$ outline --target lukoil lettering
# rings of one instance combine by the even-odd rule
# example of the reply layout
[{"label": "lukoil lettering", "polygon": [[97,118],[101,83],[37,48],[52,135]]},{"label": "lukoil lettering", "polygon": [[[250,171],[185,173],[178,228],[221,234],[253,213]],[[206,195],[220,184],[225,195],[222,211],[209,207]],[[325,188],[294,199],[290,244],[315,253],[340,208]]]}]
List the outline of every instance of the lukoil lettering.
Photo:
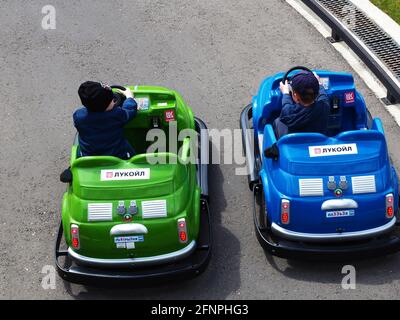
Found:
[{"label": "lukoil lettering", "polygon": [[142,169],[130,169],[102,170],[101,173],[101,181],[125,180],[146,180],[150,179],[150,170],[149,168],[146,168]]},{"label": "lukoil lettering", "polygon": [[322,153],[339,152],[344,152],[346,151],[351,152],[353,150],[351,146],[349,146],[347,147],[328,148],[324,148],[322,149]]},{"label": "lukoil lettering", "polygon": [[309,149],[309,153],[310,157],[332,156],[339,155],[345,155],[358,154],[358,151],[357,144],[353,143],[349,144],[328,145],[320,146],[310,146]]}]

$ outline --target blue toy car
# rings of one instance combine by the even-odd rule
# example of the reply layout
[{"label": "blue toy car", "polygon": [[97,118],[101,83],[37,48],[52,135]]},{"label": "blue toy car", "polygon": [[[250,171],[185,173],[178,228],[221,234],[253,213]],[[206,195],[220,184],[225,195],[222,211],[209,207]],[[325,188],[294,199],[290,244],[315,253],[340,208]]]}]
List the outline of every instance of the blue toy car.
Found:
[{"label": "blue toy car", "polygon": [[329,96],[331,105],[328,124],[330,134],[326,136],[318,133],[293,133],[284,136],[277,141],[272,125],[281,112],[282,96],[279,87],[280,82],[288,79],[299,70],[310,70],[304,67],[296,67],[289,70],[286,74],[280,73],[265,79],[251,104],[244,109],[241,116],[241,124],[243,143],[249,175],[249,185],[254,194],[254,220],[258,239],[266,251],[277,256],[289,258],[357,258],[392,253],[400,250],[400,241],[397,224],[399,204],[398,177],[389,157],[383,127],[379,118],[372,119],[361,94],[357,91],[351,74],[325,71],[316,71]]}]

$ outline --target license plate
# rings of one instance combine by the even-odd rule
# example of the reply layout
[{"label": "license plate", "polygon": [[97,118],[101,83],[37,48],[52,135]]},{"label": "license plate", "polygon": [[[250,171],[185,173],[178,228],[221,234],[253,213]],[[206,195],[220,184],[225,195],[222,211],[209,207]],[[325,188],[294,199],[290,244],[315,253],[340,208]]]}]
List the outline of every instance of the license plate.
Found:
[{"label": "license plate", "polygon": [[350,217],[355,215],[355,211],[353,210],[343,210],[339,211],[332,211],[326,212],[326,218],[335,218],[346,217]]},{"label": "license plate", "polygon": [[122,237],[118,237],[114,238],[114,241],[116,244],[123,243],[142,242],[144,242],[144,236],[142,235],[138,236],[134,236]]}]

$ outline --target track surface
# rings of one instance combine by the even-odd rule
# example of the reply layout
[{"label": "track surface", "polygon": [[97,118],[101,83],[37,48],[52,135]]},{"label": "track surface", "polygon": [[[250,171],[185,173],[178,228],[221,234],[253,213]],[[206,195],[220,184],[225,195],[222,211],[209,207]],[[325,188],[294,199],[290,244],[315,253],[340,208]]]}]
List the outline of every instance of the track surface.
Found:
[{"label": "track surface", "polygon": [[[123,1],[51,0],[57,11],[57,30],[45,31],[41,28],[41,3],[17,0],[2,0],[0,6],[0,71],[1,122],[0,131],[0,298],[85,299],[89,298],[192,299],[266,299],[309,298],[313,299],[394,298],[399,297],[400,255],[351,263],[357,267],[357,289],[346,291],[341,288],[343,263],[310,263],[283,260],[266,256],[255,238],[251,217],[251,198],[244,176],[235,176],[235,165],[212,166],[210,175],[215,242],[213,258],[206,272],[192,281],[153,288],[125,290],[104,290],[65,284],[57,277],[57,290],[42,290],[41,283],[43,265],[53,265],[53,245],[60,214],[60,202],[65,186],[58,182],[58,175],[68,164],[70,146],[74,135],[71,115],[79,103],[77,93],[78,84],[88,79],[124,84],[149,84],[167,86],[180,92],[198,116],[204,119],[210,128],[238,128],[240,112],[256,92],[263,77],[297,65],[304,65],[316,68],[353,72],[351,68],[321,35],[306,21],[282,0],[196,1]],[[357,85],[365,97],[372,114],[382,118],[395,164],[400,169],[398,145],[399,129],[377,100],[357,76]]]}]

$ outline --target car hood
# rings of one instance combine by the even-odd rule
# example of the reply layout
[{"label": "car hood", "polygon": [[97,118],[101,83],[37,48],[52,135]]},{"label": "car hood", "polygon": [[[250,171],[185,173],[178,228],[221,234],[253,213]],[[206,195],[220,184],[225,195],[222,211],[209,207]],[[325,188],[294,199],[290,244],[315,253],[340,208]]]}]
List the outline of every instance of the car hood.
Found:
[{"label": "car hood", "polygon": [[153,164],[143,161],[143,156],[140,160],[126,161],[113,159],[109,158],[104,160],[89,157],[80,159],[72,166],[73,180],[73,193],[78,197],[82,199],[97,200],[113,200],[135,198],[154,198],[172,194],[183,185],[188,178],[188,166],[182,164],[177,161],[175,163]]},{"label": "car hood", "polygon": [[305,137],[301,135],[291,135],[283,137],[278,143],[280,156],[276,164],[282,170],[292,175],[311,176],[346,175],[362,174],[377,171],[385,166],[388,162],[386,143],[383,134],[377,131],[351,131],[332,138],[328,138],[319,134],[309,135]]}]

